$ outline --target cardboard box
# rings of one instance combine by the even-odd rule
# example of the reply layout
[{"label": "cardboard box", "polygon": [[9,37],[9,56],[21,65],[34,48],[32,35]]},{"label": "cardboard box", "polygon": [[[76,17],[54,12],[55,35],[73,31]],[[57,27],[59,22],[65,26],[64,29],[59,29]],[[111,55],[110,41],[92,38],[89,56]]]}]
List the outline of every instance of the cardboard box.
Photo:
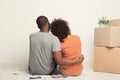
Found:
[{"label": "cardboard box", "polygon": [[109,20],[111,21],[107,24],[110,26],[115,26],[116,28],[116,26],[120,27],[120,19],[112,19],[114,20]]},{"label": "cardboard box", "polygon": [[113,48],[99,47],[95,46],[94,51],[94,71],[105,72],[116,73],[120,73],[120,48]]},{"label": "cardboard box", "polygon": [[103,28],[95,28],[94,37],[94,44],[98,46],[109,47],[120,47],[120,27],[103,27],[105,28],[101,27]]}]

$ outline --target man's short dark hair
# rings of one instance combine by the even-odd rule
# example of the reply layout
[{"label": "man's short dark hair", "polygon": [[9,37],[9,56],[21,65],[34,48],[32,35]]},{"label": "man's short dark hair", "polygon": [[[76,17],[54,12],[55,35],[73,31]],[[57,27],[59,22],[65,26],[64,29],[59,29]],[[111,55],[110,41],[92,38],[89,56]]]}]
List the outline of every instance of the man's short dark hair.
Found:
[{"label": "man's short dark hair", "polygon": [[70,29],[66,21],[61,19],[55,19],[51,24],[51,32],[56,36],[57,36],[60,41],[60,42],[64,42],[64,39],[68,37],[67,36],[71,34]]},{"label": "man's short dark hair", "polygon": [[46,26],[47,22],[49,24],[48,18],[44,16],[39,16],[36,21],[37,24],[39,29],[42,29],[45,24]]}]

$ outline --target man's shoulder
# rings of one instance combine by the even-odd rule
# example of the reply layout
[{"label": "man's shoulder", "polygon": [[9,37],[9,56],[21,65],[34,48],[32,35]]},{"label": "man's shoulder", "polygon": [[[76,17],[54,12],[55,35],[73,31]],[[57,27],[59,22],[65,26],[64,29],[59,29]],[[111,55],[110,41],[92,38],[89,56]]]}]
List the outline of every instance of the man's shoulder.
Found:
[{"label": "man's shoulder", "polygon": [[35,33],[32,33],[28,36],[30,37],[34,36],[38,34],[38,32],[33,32]]},{"label": "man's shoulder", "polygon": [[50,35],[54,38],[52,39],[57,39],[59,38],[52,34]]},{"label": "man's shoulder", "polygon": [[[44,36],[48,37],[47,36],[52,38],[53,39],[58,39],[56,36],[51,33],[44,33],[43,32]],[[41,34],[42,34],[42,33],[38,32],[33,32],[35,33],[32,33],[28,36],[31,37],[35,36]]]}]

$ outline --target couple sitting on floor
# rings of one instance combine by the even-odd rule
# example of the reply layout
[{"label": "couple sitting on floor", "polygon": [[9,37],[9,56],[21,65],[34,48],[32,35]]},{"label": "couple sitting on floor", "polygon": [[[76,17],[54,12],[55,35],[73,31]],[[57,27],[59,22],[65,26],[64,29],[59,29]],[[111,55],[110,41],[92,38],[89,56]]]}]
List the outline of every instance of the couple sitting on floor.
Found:
[{"label": "couple sitting on floor", "polygon": [[[47,18],[48,17],[43,16],[39,16],[36,21],[37,24],[40,31],[34,33],[30,35],[29,40],[30,38],[30,46],[29,63],[29,70],[31,74],[47,75],[51,75],[54,74],[55,70],[58,64],[59,66],[59,72],[64,75],[79,75],[81,72],[83,68],[82,61],[83,63],[84,58],[81,52],[81,42],[79,36],[75,35],[71,35],[69,27],[66,21],[61,19],[56,19],[50,24]],[[51,33],[48,32],[51,31]]]}]

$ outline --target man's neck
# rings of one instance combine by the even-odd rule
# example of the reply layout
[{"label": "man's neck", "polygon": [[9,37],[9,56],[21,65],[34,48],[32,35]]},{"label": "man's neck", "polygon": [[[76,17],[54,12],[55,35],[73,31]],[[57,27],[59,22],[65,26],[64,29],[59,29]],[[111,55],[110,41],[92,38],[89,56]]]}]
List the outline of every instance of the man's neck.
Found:
[{"label": "man's neck", "polygon": [[47,32],[48,33],[50,31],[46,30],[40,30],[40,32]]}]

